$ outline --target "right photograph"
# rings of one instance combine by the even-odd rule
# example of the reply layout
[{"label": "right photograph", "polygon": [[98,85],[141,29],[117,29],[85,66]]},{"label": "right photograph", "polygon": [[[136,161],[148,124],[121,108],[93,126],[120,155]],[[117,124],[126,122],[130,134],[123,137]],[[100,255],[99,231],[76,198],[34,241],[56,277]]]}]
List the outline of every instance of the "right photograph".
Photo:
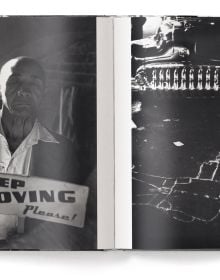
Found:
[{"label": "right photograph", "polygon": [[187,16],[162,16],[160,17],[131,17],[132,32],[131,39],[131,63],[132,75],[131,79],[132,97],[132,168],[133,232],[133,249],[220,249],[220,82],[220,18]]}]

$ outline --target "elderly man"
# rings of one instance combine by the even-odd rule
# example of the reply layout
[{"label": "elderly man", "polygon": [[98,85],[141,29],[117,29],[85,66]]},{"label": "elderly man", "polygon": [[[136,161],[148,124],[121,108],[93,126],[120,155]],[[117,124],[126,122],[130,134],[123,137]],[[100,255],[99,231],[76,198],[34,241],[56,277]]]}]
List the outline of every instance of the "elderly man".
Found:
[{"label": "elderly man", "polygon": [[[78,163],[73,144],[63,137],[55,134],[51,132],[42,125],[38,119],[39,109],[45,93],[45,74],[42,67],[36,60],[26,57],[19,57],[9,61],[3,65],[0,74],[0,87],[2,100],[2,104],[0,128],[0,173],[5,173],[43,177],[76,183],[80,183],[78,168]],[[53,223],[47,223],[26,219],[24,231],[24,237],[27,231],[29,233],[23,241],[26,245],[30,240],[33,244],[28,247],[37,249],[39,241],[34,242],[33,239],[37,240],[41,231],[44,236],[44,243],[49,248],[53,247],[50,243],[50,231],[54,231],[59,235],[60,239],[64,238],[64,231],[57,225],[47,225]],[[8,237],[8,233],[19,225],[19,219],[15,216],[0,215],[0,240],[4,240]],[[57,241],[55,248],[59,249],[60,243]],[[45,232],[49,233],[47,239]]]},{"label": "elderly man", "polygon": [[[11,60],[4,64],[0,73],[0,88],[3,106],[2,104],[0,135],[0,172],[44,177],[78,183],[78,164],[76,158],[76,153],[74,149],[74,145],[61,136],[53,133],[40,124],[38,119],[39,109],[43,98],[45,94],[45,74],[43,69],[37,61],[31,58],[25,57],[20,57]],[[70,168],[69,164],[73,165]]]}]

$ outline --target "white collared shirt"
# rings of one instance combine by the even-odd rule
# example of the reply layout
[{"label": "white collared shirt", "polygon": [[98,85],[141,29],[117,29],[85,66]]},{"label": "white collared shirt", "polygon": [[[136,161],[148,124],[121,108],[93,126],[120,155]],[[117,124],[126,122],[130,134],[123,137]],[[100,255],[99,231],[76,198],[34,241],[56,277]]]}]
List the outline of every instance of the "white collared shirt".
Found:
[{"label": "white collared shirt", "polygon": [[10,151],[7,140],[6,139],[1,125],[0,128],[0,173],[6,173],[13,174],[29,176],[30,163],[31,161],[32,147],[38,143],[38,141],[50,142],[55,143],[59,143],[50,132],[37,121],[36,121],[31,131],[18,147],[12,155]]},{"label": "white collared shirt", "polygon": [[[5,173],[21,175],[28,176],[29,174],[30,165],[32,152],[32,147],[40,141],[56,143],[59,143],[50,132],[37,121],[36,121],[31,131],[18,147],[12,155],[10,151],[8,143],[5,136],[1,123],[0,124],[0,173]],[[19,218],[15,215],[8,215],[0,214],[0,240],[3,240],[7,238],[8,231],[15,228],[20,226],[22,228],[24,223],[24,218]],[[19,229],[21,231],[24,229]]]}]

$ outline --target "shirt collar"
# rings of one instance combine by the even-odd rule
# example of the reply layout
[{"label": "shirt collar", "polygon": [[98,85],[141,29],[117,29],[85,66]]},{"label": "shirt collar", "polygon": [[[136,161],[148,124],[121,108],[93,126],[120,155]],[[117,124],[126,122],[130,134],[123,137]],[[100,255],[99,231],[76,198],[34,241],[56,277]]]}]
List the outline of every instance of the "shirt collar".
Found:
[{"label": "shirt collar", "polygon": [[[22,142],[15,152],[14,155],[21,152],[30,147],[36,144],[38,144],[39,141],[47,142],[59,144],[59,143],[53,135],[43,126],[41,124],[38,120],[36,120],[33,127],[31,131],[27,136]],[[5,139],[4,129],[3,131],[1,120],[0,123],[0,135],[4,137]]]},{"label": "shirt collar", "polygon": [[41,124],[37,119],[32,130],[30,133],[30,134],[34,134],[32,136],[36,143],[38,143],[38,141],[49,142],[55,143],[59,144],[59,143],[55,137],[43,126]]}]

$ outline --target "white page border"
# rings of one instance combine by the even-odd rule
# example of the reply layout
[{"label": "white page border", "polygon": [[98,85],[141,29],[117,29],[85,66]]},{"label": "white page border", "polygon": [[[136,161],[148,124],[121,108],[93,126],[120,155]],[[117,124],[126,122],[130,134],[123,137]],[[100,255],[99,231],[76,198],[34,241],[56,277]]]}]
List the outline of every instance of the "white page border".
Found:
[{"label": "white page border", "polygon": [[114,86],[115,114],[115,249],[132,249],[132,192],[131,169],[132,164],[131,160],[132,158],[131,151],[131,19],[128,17],[114,18]]},{"label": "white page border", "polygon": [[108,18],[98,17],[96,22],[97,24],[97,233],[98,249],[114,249],[115,245],[114,234],[115,234],[114,205],[114,194],[115,196],[114,187],[114,108],[114,92],[113,61],[114,57],[113,46],[113,18],[109,17]]}]

